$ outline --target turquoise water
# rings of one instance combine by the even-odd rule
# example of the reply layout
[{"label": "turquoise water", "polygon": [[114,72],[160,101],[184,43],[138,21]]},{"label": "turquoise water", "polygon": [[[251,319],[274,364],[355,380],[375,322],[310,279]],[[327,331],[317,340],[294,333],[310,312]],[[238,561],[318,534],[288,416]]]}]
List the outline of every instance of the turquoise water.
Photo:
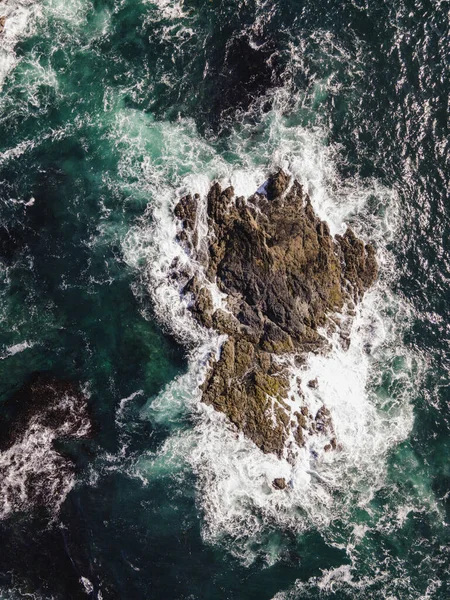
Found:
[{"label": "turquoise water", "polygon": [[[448,2],[218,1],[75,1],[7,2],[0,9],[9,17],[0,41],[0,262],[1,266],[0,399],[4,403],[37,370],[78,381],[88,395],[94,435],[86,440],[60,441],[58,447],[75,465],[75,484],[60,507],[50,501],[41,509],[0,509],[0,598],[238,599],[287,600],[314,598],[442,599],[450,596],[448,509],[449,474],[448,344],[449,218],[448,153],[449,37]],[[308,456],[297,466],[262,455],[199,402],[198,386],[207,353],[217,342],[193,328],[167,272],[173,257],[180,256],[169,211],[184,190],[205,194],[213,179],[234,184],[239,193],[250,194],[280,165],[307,185],[315,208],[336,233],[348,223],[377,245],[381,279],[358,313],[347,354],[335,347],[329,357],[311,357],[303,378],[320,376],[319,398],[330,406],[344,450],[333,458]],[[293,479],[294,489],[280,497],[267,484],[279,474]],[[0,466],[12,472],[6,453],[0,454]]]}]

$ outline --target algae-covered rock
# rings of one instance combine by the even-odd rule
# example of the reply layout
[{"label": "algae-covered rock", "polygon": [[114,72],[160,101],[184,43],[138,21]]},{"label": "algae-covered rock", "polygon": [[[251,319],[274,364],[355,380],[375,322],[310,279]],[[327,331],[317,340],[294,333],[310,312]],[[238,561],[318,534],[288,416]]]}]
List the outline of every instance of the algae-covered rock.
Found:
[{"label": "algae-covered rock", "polygon": [[[207,237],[202,239],[203,251],[198,250],[198,232],[199,196],[184,196],[174,209],[180,225],[179,240],[203,268],[205,279],[194,277],[185,287],[185,293],[191,295],[190,309],[195,319],[205,326],[228,336],[218,360],[213,363],[202,387],[204,401],[226,414],[231,421],[264,451],[283,455],[288,437],[302,447],[308,432],[330,436],[334,435],[331,417],[325,406],[314,417],[306,411],[292,413],[287,401],[290,387],[289,374],[282,360],[286,355],[296,355],[298,362],[310,351],[325,351],[326,343],[317,330],[330,321],[329,315],[341,311],[346,304],[351,310],[377,277],[377,265],[374,248],[360,240],[350,228],[343,236],[332,237],[327,224],[319,219],[301,185],[279,169],[250,199],[236,198],[232,186],[223,190],[217,182],[211,187],[206,200]],[[227,296],[226,308],[214,309],[209,287],[213,283]],[[314,389],[318,385],[314,379],[308,385]],[[334,327],[339,327],[339,320],[335,319]]]}]

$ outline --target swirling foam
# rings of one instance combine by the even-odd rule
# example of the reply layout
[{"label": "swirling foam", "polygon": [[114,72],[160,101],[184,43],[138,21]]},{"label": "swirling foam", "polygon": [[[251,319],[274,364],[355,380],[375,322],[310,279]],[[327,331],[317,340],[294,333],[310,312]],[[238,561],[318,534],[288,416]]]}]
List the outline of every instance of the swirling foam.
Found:
[{"label": "swirling foam", "polygon": [[[142,457],[134,472],[145,481],[165,469],[177,469],[187,462],[198,476],[198,501],[204,513],[203,536],[210,541],[227,540],[230,550],[245,562],[251,562],[256,556],[254,548],[263,531],[275,525],[303,531],[312,527],[323,529],[357,503],[365,506],[384,482],[387,458],[391,449],[409,434],[413,421],[410,403],[412,375],[417,368],[415,359],[402,345],[402,335],[411,317],[409,307],[390,292],[390,281],[395,278],[392,259],[384,248],[395,233],[398,212],[396,194],[373,180],[341,182],[333,165],[337,149],[326,145],[326,131],[290,125],[275,102],[275,108],[259,128],[256,142],[236,134],[229,142],[236,160],[228,163],[210,144],[198,138],[193,123],[182,121],[174,125],[152,123],[144,135],[158,138],[159,153],[142,159],[139,186],[145,185],[151,199],[145,219],[129,232],[123,246],[126,261],[140,271],[142,279],[154,301],[157,315],[168,329],[191,348],[189,372],[174,382],[144,410],[144,416],[171,426],[173,433],[156,455]],[[310,193],[315,210],[330,223],[333,232],[342,232],[349,223],[364,237],[369,235],[378,245],[381,268],[380,281],[359,306],[352,326],[350,348],[345,352],[335,338],[329,338],[333,350],[326,356],[311,356],[300,372],[304,395],[311,408],[317,410],[323,403],[330,408],[341,447],[340,452],[324,452],[321,436],[311,437],[293,465],[263,453],[229,425],[224,416],[201,404],[199,387],[209,354],[217,351],[221,340],[196,325],[180,295],[179,283],[170,278],[170,267],[174,259],[189,265],[191,261],[175,240],[176,227],[172,214],[173,205],[183,192],[200,193],[204,200],[213,179],[234,185],[237,194],[248,195],[256,190],[274,166],[280,166],[303,182]],[[124,167],[137,169],[132,155],[142,154],[142,140],[130,139]],[[270,484],[275,477],[285,477],[291,487],[284,493],[274,491]],[[195,426],[185,430],[180,417],[188,412],[195,421]],[[316,377],[320,380],[318,390],[310,390],[304,383]]]}]

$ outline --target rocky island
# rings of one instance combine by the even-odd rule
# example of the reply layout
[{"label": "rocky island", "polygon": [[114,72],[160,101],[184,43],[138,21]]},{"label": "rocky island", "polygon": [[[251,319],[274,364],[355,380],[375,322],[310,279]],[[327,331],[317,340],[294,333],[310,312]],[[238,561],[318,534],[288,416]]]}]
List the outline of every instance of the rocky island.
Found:
[{"label": "rocky island", "polygon": [[[293,382],[288,365],[294,360],[301,363],[309,352],[326,351],[326,340],[318,331],[325,326],[340,328],[339,316],[351,320],[355,306],[377,277],[377,264],[374,247],[365,243],[349,228],[343,236],[331,236],[328,225],[315,214],[309,197],[298,182],[279,170],[251,198],[236,197],[232,187],[222,190],[218,182],[212,186],[206,199],[206,213],[198,195],[181,197],[174,211],[179,223],[177,238],[198,268],[189,274],[173,265],[173,276],[183,281],[182,294],[188,301],[193,316],[200,324],[227,336],[218,360],[212,361],[202,388],[202,400],[225,414],[233,424],[265,452],[283,456],[287,443],[302,447],[308,434],[323,434],[326,451],[338,447],[329,410],[323,405],[314,415],[305,407],[294,406],[291,400]],[[227,297],[218,307],[211,292],[214,285]],[[310,381],[310,387],[317,387],[317,381]]]}]

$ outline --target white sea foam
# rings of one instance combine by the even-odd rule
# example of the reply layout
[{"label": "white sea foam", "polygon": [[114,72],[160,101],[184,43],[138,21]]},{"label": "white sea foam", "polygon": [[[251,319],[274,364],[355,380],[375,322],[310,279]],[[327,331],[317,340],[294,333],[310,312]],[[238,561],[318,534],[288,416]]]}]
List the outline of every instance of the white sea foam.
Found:
[{"label": "white sea foam", "polygon": [[[298,580],[293,588],[288,592],[280,592],[275,595],[272,600],[296,600],[299,598],[316,598],[321,596],[325,597],[336,594],[338,591],[350,593],[352,598],[365,598],[366,590],[376,583],[376,579],[366,578],[356,582],[353,578],[351,565],[346,564],[332,569],[322,570],[322,576],[313,577],[305,582]],[[383,574],[379,574],[378,580],[383,579]],[[376,596],[382,598],[387,598],[384,596]]]},{"label": "white sea foam", "polygon": [[131,402],[137,397],[143,395],[143,390],[139,390],[126,397],[120,400],[118,408],[116,412],[116,423],[119,427],[121,425],[124,418],[124,415],[127,405]]},{"label": "white sea foam", "polygon": [[[370,574],[359,575],[357,555],[351,557],[351,564],[346,564],[333,568],[322,570],[321,576],[313,576],[306,580],[298,579],[289,590],[278,592],[271,600],[316,600],[316,598],[327,598],[342,597],[363,600],[370,598],[374,600],[428,600],[432,598],[440,598],[442,593],[441,589],[443,581],[435,577],[429,579],[426,575],[417,587],[411,580],[411,574],[405,570],[404,561],[398,558],[393,558],[387,561],[388,567],[384,564],[372,564]],[[427,557],[426,562],[434,562],[436,557]],[[442,556],[437,561],[442,562]],[[447,547],[441,550],[448,551]]]},{"label": "white sea foam", "polygon": [[32,29],[33,18],[37,17],[40,11],[40,5],[34,0],[8,0],[0,5],[0,16],[6,17],[6,21],[4,30],[0,35],[0,90],[6,77],[12,68],[16,65],[18,60],[14,49],[18,41],[26,35],[30,33]]},{"label": "white sea foam", "polygon": [[18,343],[10,346],[4,349],[0,356],[0,360],[3,360],[18,353],[25,351],[25,350],[34,346],[34,343],[27,341],[23,341],[25,342]]},{"label": "white sea foam", "polygon": [[5,519],[13,512],[30,510],[35,504],[34,499],[39,497],[38,505],[46,496],[57,510],[74,484],[74,477],[67,468],[66,461],[52,448],[55,436],[51,429],[31,426],[23,438],[6,451],[0,454],[0,471],[2,475],[2,482],[0,492],[0,519]]},{"label": "white sea foam", "polygon": [[94,589],[94,587],[89,579],[83,576],[80,579],[80,581],[84,589],[85,593],[89,595],[93,593]]},{"label": "white sea foam", "polygon": [[0,600],[20,600],[24,598],[24,597],[29,598],[32,600],[55,600],[53,596],[43,596],[35,592],[29,592],[28,589],[22,590],[19,585],[12,588],[4,588],[0,589]]},{"label": "white sea foam", "polygon": [[184,9],[184,0],[171,1],[173,0],[147,0],[148,4],[155,7],[159,12],[163,18],[172,21],[176,21],[181,18],[186,16],[186,13]]}]

